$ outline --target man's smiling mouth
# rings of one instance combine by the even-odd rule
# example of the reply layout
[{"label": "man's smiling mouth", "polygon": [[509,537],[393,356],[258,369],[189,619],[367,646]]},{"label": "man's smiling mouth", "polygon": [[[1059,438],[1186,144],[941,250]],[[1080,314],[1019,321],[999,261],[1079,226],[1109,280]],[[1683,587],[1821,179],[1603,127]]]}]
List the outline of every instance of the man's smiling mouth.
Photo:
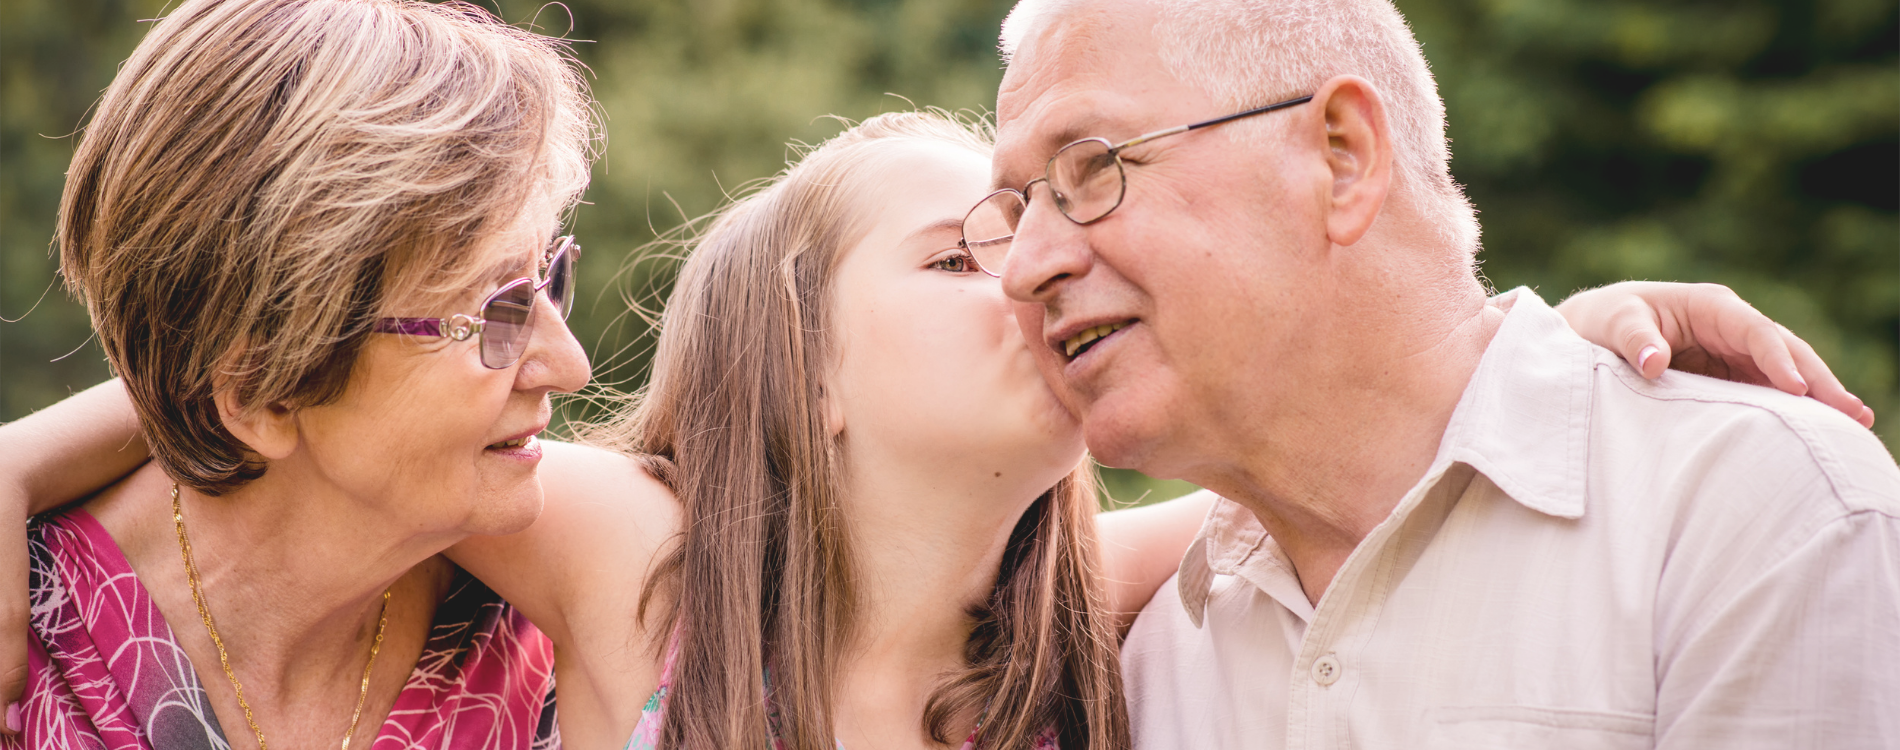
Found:
[{"label": "man's smiling mouth", "polygon": [[1064,347],[1067,357],[1072,360],[1088,350],[1105,337],[1130,325],[1133,321],[1120,322],[1101,325],[1085,329],[1071,337],[1064,342]]}]

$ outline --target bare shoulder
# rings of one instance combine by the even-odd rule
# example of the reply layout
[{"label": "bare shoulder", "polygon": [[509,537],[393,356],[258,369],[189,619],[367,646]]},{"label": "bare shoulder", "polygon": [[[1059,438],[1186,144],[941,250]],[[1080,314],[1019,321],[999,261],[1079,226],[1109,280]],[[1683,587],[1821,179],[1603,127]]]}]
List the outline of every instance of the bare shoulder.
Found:
[{"label": "bare shoulder", "polygon": [[589,551],[586,559],[575,560],[573,586],[579,587],[586,601],[602,601],[590,593],[610,588],[636,592],[644,589],[652,568],[681,528],[681,507],[671,489],[649,472],[638,457],[583,445],[549,443],[542,473],[546,504],[541,521],[549,545],[576,546]]},{"label": "bare shoulder", "polygon": [[101,490],[80,506],[100,524],[119,547],[121,552],[136,568],[149,560],[169,560],[176,565],[178,552],[170,498],[171,479],[154,463],[148,463],[119,481]]},{"label": "bare shoulder", "polygon": [[545,458],[541,471],[541,481],[548,501],[546,513],[595,513],[641,519],[634,527],[623,529],[644,536],[670,537],[678,528],[679,504],[671,489],[648,471],[640,459],[626,454],[578,444],[548,442],[544,444]]},{"label": "bare shoulder", "polygon": [[471,538],[450,550],[450,557],[488,584],[545,632],[556,645],[556,668],[561,691],[563,733],[590,734],[585,729],[605,727],[623,739],[658,680],[661,633],[651,632],[657,618],[641,616],[641,599],[650,578],[680,530],[681,509],[669,487],[647,471],[639,457],[582,445],[544,442],[539,475],[545,498],[543,513],[526,529],[511,535]]},{"label": "bare shoulder", "polygon": [[645,470],[637,457],[580,445],[546,442],[539,472],[545,499],[543,512],[531,526],[515,534],[470,538],[450,550],[450,556],[520,609],[562,647],[572,647],[581,633],[605,630],[625,634],[639,632],[633,617],[649,574],[680,526],[680,508],[669,488]]}]

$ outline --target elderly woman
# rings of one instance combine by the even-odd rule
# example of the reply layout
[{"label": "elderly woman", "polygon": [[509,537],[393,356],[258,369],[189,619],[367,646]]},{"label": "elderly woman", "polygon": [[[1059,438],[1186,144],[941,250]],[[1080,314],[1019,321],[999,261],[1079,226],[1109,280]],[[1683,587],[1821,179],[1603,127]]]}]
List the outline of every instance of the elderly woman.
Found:
[{"label": "elderly woman", "polygon": [[9,747],[194,748],[250,747],[520,747],[555,744],[549,641],[491,591],[437,554],[472,534],[504,534],[528,526],[541,511],[536,435],[548,424],[550,393],[582,387],[589,365],[562,321],[576,250],[570,239],[553,240],[561,213],[583,190],[595,126],[583,84],[558,44],[513,28],[474,6],[389,0],[189,0],[155,25],[108,89],[75,154],[58,230],[63,275],[86,299],[101,343],[131,396],[154,461],[76,508],[38,522],[30,534],[34,635],[24,699],[8,708]]}]

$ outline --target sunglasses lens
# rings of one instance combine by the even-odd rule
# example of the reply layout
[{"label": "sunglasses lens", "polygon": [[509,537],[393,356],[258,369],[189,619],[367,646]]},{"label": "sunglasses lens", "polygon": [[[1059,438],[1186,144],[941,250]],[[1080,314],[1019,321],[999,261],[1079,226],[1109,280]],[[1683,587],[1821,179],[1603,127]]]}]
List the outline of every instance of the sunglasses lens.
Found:
[{"label": "sunglasses lens", "polygon": [[481,349],[483,365],[497,369],[512,366],[520,357],[530,334],[536,291],[533,283],[523,279],[503,289],[483,308],[482,313],[485,322],[481,337]]},{"label": "sunglasses lens", "polygon": [[1073,221],[1086,224],[1104,217],[1120,203],[1124,185],[1121,165],[1107,143],[1092,138],[1072,144],[1059,151],[1049,164],[1047,176],[1054,192],[1058,208]]},{"label": "sunglasses lens", "polygon": [[962,228],[966,246],[981,267],[992,275],[1000,275],[1016,228],[1024,212],[1025,204],[1020,194],[1012,190],[1003,190],[992,194],[979,203],[966,217]]},{"label": "sunglasses lens", "polygon": [[550,300],[560,312],[564,321],[568,316],[573,305],[572,283],[580,247],[572,242],[572,237],[565,237],[558,241],[553,262],[547,272],[546,292]]}]

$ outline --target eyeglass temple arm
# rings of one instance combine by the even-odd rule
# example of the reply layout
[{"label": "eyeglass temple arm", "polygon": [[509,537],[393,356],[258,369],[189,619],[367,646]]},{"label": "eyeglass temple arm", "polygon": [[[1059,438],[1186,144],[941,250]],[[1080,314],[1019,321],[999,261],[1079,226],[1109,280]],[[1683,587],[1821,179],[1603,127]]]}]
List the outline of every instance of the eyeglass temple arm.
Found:
[{"label": "eyeglass temple arm", "polygon": [[485,324],[486,320],[466,315],[459,314],[446,318],[378,318],[372,331],[379,333],[406,334],[410,335],[454,338],[458,340],[466,339],[471,335],[480,333]]},{"label": "eyeglass temple arm", "polygon": [[1170,128],[1141,135],[1111,147],[1111,151],[1119,151],[1142,143],[1160,138],[1220,124],[1241,118],[1273,111],[1305,103],[1313,99],[1312,94],[1298,98],[1284,101],[1208,120]]},{"label": "eyeglass temple arm", "polygon": [[428,336],[442,336],[441,330],[442,318],[381,318],[376,321],[374,331],[378,333],[386,333]]}]

